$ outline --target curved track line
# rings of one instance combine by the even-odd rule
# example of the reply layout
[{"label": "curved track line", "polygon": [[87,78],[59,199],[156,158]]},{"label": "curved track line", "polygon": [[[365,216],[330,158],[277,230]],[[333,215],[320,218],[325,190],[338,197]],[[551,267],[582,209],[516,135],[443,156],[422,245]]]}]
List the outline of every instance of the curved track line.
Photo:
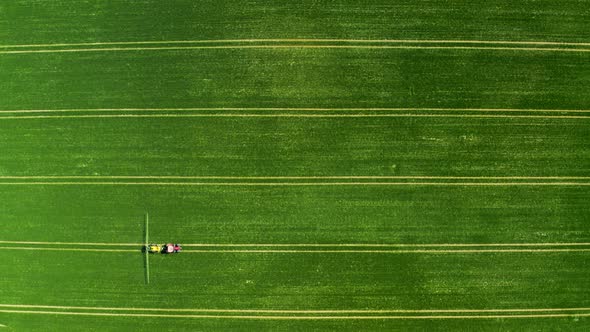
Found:
[{"label": "curved track line", "polygon": [[201,312],[224,313],[288,313],[311,314],[338,313],[347,314],[351,313],[356,314],[364,313],[368,314],[381,313],[483,313],[506,312],[557,312],[580,311],[590,311],[590,308],[543,308],[489,309],[393,309],[372,310],[368,309],[362,310],[349,310],[345,309],[337,310],[295,310],[273,309],[218,309],[182,308],[149,308],[127,307],[99,307],[77,306],[28,305],[10,304],[0,304],[0,307],[9,308],[42,309],[61,309],[87,310],[110,311],[143,311],[166,312]]},{"label": "curved track line", "polygon": [[259,183],[247,182],[146,182],[0,182],[0,185],[59,185],[63,186],[70,185],[86,185],[141,186],[230,186],[491,186],[495,187],[502,186],[590,186],[590,182],[499,182],[495,183],[487,182],[424,182],[314,182],[299,183],[293,182]]},{"label": "curved track line", "polygon": [[0,48],[22,48],[53,47],[97,46],[120,45],[147,45],[151,44],[155,45],[170,44],[197,44],[220,43],[256,43],[269,42],[276,43],[287,42],[316,43],[336,42],[349,43],[396,43],[405,44],[409,43],[414,44],[466,44],[509,45],[541,45],[568,46],[590,46],[590,43],[582,42],[537,41],[533,41],[475,40],[434,40],[400,39],[340,39],[328,38],[324,39],[318,38],[276,38],[262,39],[229,39],[207,40],[185,40],[155,41],[132,41],[98,42],[65,43],[43,44],[30,44],[0,45]]},{"label": "curved track line", "polygon": [[430,118],[509,118],[507,119],[522,118],[555,119],[590,119],[590,116],[560,115],[520,115],[480,114],[92,114],[78,115],[44,115],[22,116],[0,116],[0,120],[31,119],[50,119],[79,118],[189,118],[193,117],[198,118],[277,118],[281,117],[286,118],[368,118],[372,117],[377,118],[419,118],[423,117]]},{"label": "curved track line", "polygon": [[94,316],[129,317],[147,317],[170,318],[204,318],[227,319],[275,320],[358,320],[411,319],[487,319],[510,318],[554,318],[577,317],[589,317],[590,313],[539,314],[488,315],[439,315],[417,316],[270,316],[256,315],[252,316],[242,315],[202,315],[180,314],[154,314],[132,313],[104,313],[90,312],[86,313],[82,312],[48,311],[10,310],[0,309],[0,312],[7,313],[34,314],[63,315]]},{"label": "curved track line", "polygon": [[109,112],[146,111],[152,112],[161,111],[316,111],[320,112],[339,111],[438,111],[461,112],[523,112],[546,113],[590,113],[590,110],[586,110],[578,109],[574,110],[544,109],[523,109],[501,108],[360,108],[356,107],[346,108],[329,108],[289,107],[216,107],[195,107],[193,108],[100,108],[78,109],[59,109],[15,110],[0,110],[0,114],[5,113],[13,114],[28,113],[46,113],[69,112]]},{"label": "curved track line", "polygon": [[558,48],[528,47],[477,46],[416,46],[372,45],[312,45],[295,44],[291,45],[233,45],[217,46],[213,45],[205,46],[176,46],[154,47],[120,47],[98,48],[53,49],[23,50],[6,50],[0,51],[0,54],[23,54],[46,53],[70,53],[93,52],[152,51],[181,50],[228,49],[326,49],[395,49],[418,50],[478,50],[513,51],[542,52],[554,52],[585,53],[590,52],[590,49],[584,48]]}]

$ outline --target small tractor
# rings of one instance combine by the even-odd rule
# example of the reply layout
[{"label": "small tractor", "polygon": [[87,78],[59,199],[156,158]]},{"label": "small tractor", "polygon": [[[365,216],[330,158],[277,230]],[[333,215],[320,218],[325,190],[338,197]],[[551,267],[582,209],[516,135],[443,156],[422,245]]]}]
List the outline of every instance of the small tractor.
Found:
[{"label": "small tractor", "polygon": [[149,253],[154,253],[169,254],[178,253],[182,251],[182,248],[180,244],[166,243],[168,244],[150,244],[146,247]]}]

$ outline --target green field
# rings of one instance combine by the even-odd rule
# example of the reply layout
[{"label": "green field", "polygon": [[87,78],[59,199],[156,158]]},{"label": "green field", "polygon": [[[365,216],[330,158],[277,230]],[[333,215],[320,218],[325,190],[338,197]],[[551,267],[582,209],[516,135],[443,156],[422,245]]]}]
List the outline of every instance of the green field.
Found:
[{"label": "green field", "polygon": [[[0,3],[0,313],[0,331],[16,331],[550,331],[590,331],[590,69],[590,3],[583,1],[475,1],[469,2],[359,1],[121,1],[14,0]],[[144,254],[145,218],[149,211],[149,242],[184,244],[184,252],[176,255]]]}]

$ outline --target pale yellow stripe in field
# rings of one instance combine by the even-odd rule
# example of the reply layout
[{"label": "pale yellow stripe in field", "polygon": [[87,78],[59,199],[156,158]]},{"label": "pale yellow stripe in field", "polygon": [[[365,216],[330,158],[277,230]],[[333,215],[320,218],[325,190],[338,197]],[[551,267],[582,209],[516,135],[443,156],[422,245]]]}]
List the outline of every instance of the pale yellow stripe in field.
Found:
[{"label": "pale yellow stripe in field", "polygon": [[444,186],[468,186],[485,187],[489,186],[493,187],[506,186],[590,186],[590,182],[445,182],[347,182],[265,182],[167,182],[0,182],[0,185],[51,185],[55,186],[80,185],[100,185],[104,186],[108,185],[117,186],[259,186],[263,187],[280,186]]},{"label": "pale yellow stripe in field", "polygon": [[[449,254],[466,253],[470,254],[475,253],[552,253],[575,252],[590,252],[590,248],[564,248],[538,249],[533,249],[419,249],[393,250],[371,249],[361,249],[329,250],[322,249],[318,250],[284,249],[227,249],[221,250],[217,249],[211,250],[183,250],[184,253],[198,253],[202,254],[209,253],[271,253],[304,254],[314,253],[318,254],[352,253],[367,254],[409,254],[413,253],[420,254]],[[15,250],[44,251],[95,252],[139,252],[139,249],[131,249],[79,248],[62,248],[40,247],[5,247],[6,249]]]},{"label": "pale yellow stripe in field", "polygon": [[413,319],[411,320],[424,319],[487,319],[510,318],[556,318],[579,317],[589,317],[590,313],[574,313],[552,314],[519,314],[497,315],[435,315],[413,316],[395,316],[391,315],[385,316],[384,315],[378,316],[274,316],[252,315],[203,315],[181,314],[157,314],[135,313],[114,313],[80,312],[50,311],[12,310],[0,309],[0,312],[5,313],[36,314],[86,316],[134,317],[180,318],[224,319],[274,320],[386,320],[391,319],[402,320]]},{"label": "pale yellow stripe in field", "polygon": [[31,119],[54,119],[77,118],[192,118],[190,117],[199,118],[504,118],[508,119],[523,118],[552,119],[590,119],[590,116],[568,115],[521,115],[485,114],[290,114],[285,114],[97,114],[53,115],[11,116],[0,116],[0,120]]},{"label": "pale yellow stripe in field", "polygon": [[80,248],[61,248],[39,247],[5,247],[5,249],[12,250],[20,250],[43,251],[72,251],[95,252],[140,252],[140,249],[109,249],[101,248],[103,249]]},{"label": "pale yellow stripe in field", "polygon": [[209,179],[240,180],[289,180],[332,179],[406,179],[411,180],[415,179],[446,180],[590,180],[589,176],[155,176],[67,176],[41,176],[0,176],[0,179],[23,179],[27,180],[32,179]]},{"label": "pale yellow stripe in field", "polygon": [[131,246],[144,245],[141,243],[108,243],[86,242],[52,242],[30,241],[7,241],[1,240],[0,244],[28,244],[51,245],[71,245],[94,246]]},{"label": "pale yellow stripe in field", "polygon": [[309,243],[289,244],[206,244],[182,244],[186,247],[529,247],[539,247],[580,246],[590,246],[590,243],[586,243],[580,242],[582,243],[482,243],[478,244],[462,243],[449,243],[435,244],[431,243],[427,244],[410,244],[406,243],[394,244],[376,244],[364,243],[354,244],[350,243],[342,244],[313,244]]},{"label": "pale yellow stripe in field", "polygon": [[100,108],[78,109],[38,109],[16,110],[0,110],[0,114],[5,113],[11,114],[34,113],[54,113],[77,112],[147,112],[170,111],[295,111],[320,112],[361,111],[385,112],[390,111],[394,112],[405,111],[433,111],[442,112],[446,111],[451,112],[515,112],[538,113],[590,113],[590,110],[580,109],[529,109],[499,108],[414,108],[403,107],[397,108],[388,107],[378,108],[374,107],[362,108],[355,107],[345,108],[291,107],[192,107],[190,108]]},{"label": "pale yellow stripe in field", "polygon": [[473,253],[547,253],[570,252],[590,252],[590,248],[571,248],[563,249],[558,249],[423,249],[401,250],[300,250],[292,249],[294,250],[256,249],[252,249],[242,250],[238,249],[222,250],[183,250],[184,253],[269,253],[317,253],[321,254],[334,253],[356,253],[389,254],[406,254],[410,253],[429,254],[438,254]]},{"label": "pale yellow stripe in field", "polygon": [[189,40],[149,41],[122,41],[100,42],[63,43],[45,44],[28,44],[6,45],[0,45],[0,48],[28,48],[51,47],[101,46],[116,45],[140,45],[185,44],[199,44],[222,43],[263,43],[267,42],[274,43],[330,43],[328,42],[336,43],[340,42],[345,43],[372,43],[381,44],[385,43],[414,44],[475,44],[498,45],[536,45],[541,46],[545,45],[562,46],[590,46],[590,43],[580,42],[539,41],[488,40],[428,40],[406,39],[341,39],[327,38],[323,39],[319,38],[279,38],[259,39],[228,39],[206,40]]},{"label": "pale yellow stripe in field", "polygon": [[92,52],[152,51],[157,51],[176,50],[180,51],[184,50],[245,49],[394,49],[417,50],[464,50],[468,51],[473,50],[517,51],[538,52],[554,52],[585,53],[590,52],[589,48],[564,48],[524,47],[484,46],[417,46],[395,45],[315,45],[294,44],[290,45],[226,45],[220,46],[216,45],[198,46],[180,46],[148,47],[120,47],[98,48],[80,48],[58,49],[15,50],[6,50],[0,51],[0,54],[23,54],[46,53],[69,53]]},{"label": "pale yellow stripe in field", "polygon": [[[575,246],[590,246],[590,242],[575,242],[565,243],[561,243],[443,243],[439,244],[431,243],[422,244],[394,243],[381,244],[369,243],[336,243],[332,244],[326,243],[320,243],[316,244],[312,243],[268,243],[264,244],[244,243],[216,243],[183,244],[184,247],[552,247]],[[0,244],[28,244],[51,245],[69,245],[92,246],[140,246],[144,243],[117,243],[95,242],[53,242],[31,241],[11,241],[1,240]]]},{"label": "pale yellow stripe in field", "polygon": [[558,312],[581,311],[590,311],[590,308],[531,308],[499,309],[386,309],[372,310],[368,309],[352,310],[345,309],[323,310],[296,310],[274,309],[214,309],[192,308],[149,308],[127,307],[99,307],[77,306],[28,305],[24,304],[0,304],[1,308],[47,309],[65,310],[63,309],[77,310],[112,311],[143,311],[166,312],[198,312],[221,313],[266,313],[270,314],[274,313],[303,314],[368,314],[391,313],[487,313],[502,312],[506,313],[513,312]]}]

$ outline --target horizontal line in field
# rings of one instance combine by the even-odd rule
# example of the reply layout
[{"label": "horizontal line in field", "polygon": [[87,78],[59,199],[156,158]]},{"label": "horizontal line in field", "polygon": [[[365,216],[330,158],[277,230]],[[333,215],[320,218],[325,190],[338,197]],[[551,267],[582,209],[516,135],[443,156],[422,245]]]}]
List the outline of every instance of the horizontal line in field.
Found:
[{"label": "horizontal line in field", "polygon": [[176,51],[189,50],[200,50],[239,49],[387,49],[410,50],[463,50],[467,51],[471,50],[482,51],[486,50],[501,51],[549,52],[588,53],[590,49],[582,48],[552,48],[530,47],[511,47],[489,46],[400,46],[378,45],[302,45],[295,44],[291,45],[242,45],[220,46],[179,46],[157,47],[127,47],[93,48],[62,49],[10,50],[0,51],[0,55],[5,54],[20,54],[77,53],[100,52],[159,51],[176,50]]},{"label": "horizontal line in field", "polygon": [[33,182],[26,181],[20,182],[0,182],[0,186],[5,185],[17,186],[28,185],[51,185],[55,186],[86,185],[119,186],[259,186],[263,187],[282,186],[451,186],[455,187],[464,186],[470,187],[475,186],[480,186],[484,187],[489,186],[497,187],[502,186],[590,186],[590,182],[97,182],[61,182],[53,181],[41,182],[37,181]]},{"label": "horizontal line in field", "polygon": [[80,52],[105,52],[128,51],[219,49],[273,49],[296,48],[337,49],[446,49],[469,50],[539,51],[566,52],[590,52],[590,43],[515,41],[488,41],[466,40],[396,40],[328,39],[230,39],[226,40],[163,41],[110,42],[76,43],[35,44],[23,45],[0,45],[0,54],[53,53]]},{"label": "horizontal line in field", "polygon": [[41,175],[37,176],[0,176],[0,179],[98,179],[185,179],[189,180],[194,179],[202,179],[247,180],[299,180],[322,179],[336,179],[340,180],[347,179],[405,179],[409,180],[420,179],[443,180],[586,180],[590,180],[590,176],[159,176],[155,175],[137,176],[102,176],[98,175],[80,176],[54,176],[50,175],[46,176]]},{"label": "horizontal line in field", "polygon": [[281,250],[270,249],[268,250],[262,249],[242,250],[238,249],[222,250],[182,250],[186,253],[323,253],[360,253],[393,254],[419,253],[423,254],[466,253],[524,253],[547,252],[590,252],[590,248],[575,248],[571,249],[566,249],[422,249],[400,250],[325,250],[287,250],[289,249]]},{"label": "horizontal line in field", "polygon": [[526,108],[522,109],[512,108],[445,108],[435,107],[431,108],[423,107],[419,108],[407,107],[369,107],[361,108],[357,107],[339,108],[317,107],[204,107],[174,108],[168,107],[166,108],[99,108],[45,109],[34,109],[0,110],[0,114],[5,113],[15,114],[26,113],[56,113],[79,112],[147,112],[170,111],[179,111],[183,112],[192,111],[287,111],[330,112],[353,111],[393,112],[406,111],[417,111],[421,112],[425,111],[450,112],[515,112],[538,113],[590,113],[590,110],[584,109],[536,109]]},{"label": "horizontal line in field", "polygon": [[200,312],[223,313],[283,313],[306,314],[323,314],[327,313],[356,314],[403,313],[489,313],[502,312],[506,313],[511,312],[558,312],[581,311],[590,311],[590,308],[580,307],[582,308],[524,308],[502,309],[378,309],[374,310],[368,309],[356,309],[351,310],[347,309],[317,310],[296,310],[274,309],[216,309],[194,308],[149,308],[127,307],[105,307],[71,306],[38,305],[18,304],[0,304],[0,308],[38,309],[75,310],[112,311],[142,311],[165,312]]},{"label": "horizontal line in field", "polygon": [[13,176],[5,175],[0,177],[0,185],[80,185],[149,186],[288,186],[590,186],[590,177],[582,176],[444,176],[158,176],[154,175],[138,176],[62,176],[58,175],[54,176]]},{"label": "horizontal line in field", "polygon": [[332,108],[280,107],[276,108],[260,107],[198,107],[191,108],[104,108],[82,109],[56,109],[0,110],[0,120],[38,119],[91,118],[493,118],[514,119],[523,118],[556,119],[590,119],[590,110],[582,109],[525,109],[503,108],[376,108],[372,107],[364,108]]},{"label": "horizontal line in field", "polygon": [[[439,243],[426,243],[422,244],[416,243],[401,243],[397,244],[393,243],[261,243],[205,243],[183,244],[184,247],[552,247],[575,246],[590,246],[590,242],[568,242],[540,243],[535,243]],[[140,246],[144,243],[120,243],[98,242],[54,242],[32,241],[14,241],[0,240],[0,244],[27,244],[50,245],[68,245],[91,246]]]},{"label": "horizontal line in field", "polygon": [[68,245],[103,246],[133,246],[144,245],[141,243],[107,243],[85,242],[54,242],[32,241],[0,241],[0,244],[28,244],[51,245]]},{"label": "horizontal line in field", "polygon": [[161,314],[139,313],[113,313],[91,312],[42,311],[24,310],[12,310],[0,309],[0,312],[5,313],[36,314],[59,315],[88,316],[134,317],[182,318],[221,319],[240,319],[263,320],[381,320],[392,319],[401,320],[410,319],[414,320],[421,319],[486,319],[511,318],[555,318],[578,317],[589,317],[590,313],[573,313],[551,314],[515,314],[493,315],[434,315],[412,316],[395,316],[391,315],[385,316],[384,315],[378,316],[281,316],[247,315],[205,315],[183,314]]},{"label": "horizontal line in field", "polygon": [[50,245],[70,245],[93,246],[139,246],[144,245],[141,243],[113,243],[81,242],[54,242],[32,241],[9,241],[1,240],[0,244],[27,244]]},{"label": "horizontal line in field", "polygon": [[98,249],[88,248],[70,248],[72,247],[64,248],[38,247],[4,247],[5,249],[12,250],[19,250],[42,251],[71,251],[94,252],[142,252],[138,249],[114,249],[102,248]]},{"label": "horizontal line in field", "polygon": [[178,46],[156,47],[122,47],[100,48],[83,48],[61,49],[55,49],[15,50],[6,50],[0,51],[0,54],[40,54],[63,53],[113,52],[148,51],[161,51],[174,50],[178,51],[187,50],[205,50],[234,49],[408,49],[421,49],[454,50],[490,50],[513,51],[524,51],[533,52],[537,51],[552,52],[584,52],[582,53],[590,52],[590,49],[572,48],[574,49],[562,48],[544,48],[522,47],[495,47],[447,46],[409,46],[361,45],[235,45],[231,46]]},{"label": "horizontal line in field", "polygon": [[[210,250],[183,250],[183,253],[197,253],[201,254],[214,253],[218,254],[221,253],[275,253],[279,254],[283,253],[288,254],[328,254],[343,253],[376,254],[409,254],[413,253],[420,254],[442,254],[473,253],[554,253],[577,252],[590,252],[590,248],[553,248],[549,249],[417,249],[395,250],[371,249],[360,249],[328,250],[323,249],[313,250],[287,249],[232,249],[220,250],[216,249]],[[4,247],[5,249],[12,250],[47,251],[93,252],[141,252],[141,249],[118,249],[96,248],[62,248],[40,247]]]},{"label": "horizontal line in field", "polygon": [[366,244],[360,243],[354,244],[350,243],[340,244],[320,244],[300,243],[298,244],[183,244],[187,247],[508,247],[512,246],[516,247],[529,246],[590,246],[590,243],[482,243],[478,244],[474,243],[451,243],[435,244],[431,243],[423,244],[410,244],[406,243],[394,244]]},{"label": "horizontal line in field", "polygon": [[405,113],[387,114],[383,113],[379,114],[298,114],[286,113],[280,114],[278,113],[270,114],[181,114],[174,114],[73,114],[57,115],[59,114],[48,115],[0,116],[0,120],[39,119],[55,119],[76,118],[80,119],[87,118],[498,118],[515,119],[522,118],[555,119],[590,119],[590,116],[574,115],[544,115],[540,114],[530,115],[515,114],[511,115],[505,114],[411,114]]},{"label": "horizontal line in field", "polygon": [[267,42],[274,43],[336,43],[340,42],[345,43],[371,43],[382,44],[386,43],[413,44],[469,44],[516,45],[579,46],[590,46],[590,43],[582,42],[541,41],[525,41],[503,40],[443,40],[395,39],[347,39],[325,38],[249,38],[245,39],[228,39],[206,40],[172,40],[134,41],[118,41],[96,42],[62,43],[28,44],[4,45],[0,45],[0,48],[24,48],[47,47],[64,47],[87,46],[129,45],[147,45],[151,44],[155,45],[170,44],[199,44],[222,43],[263,43]]}]

